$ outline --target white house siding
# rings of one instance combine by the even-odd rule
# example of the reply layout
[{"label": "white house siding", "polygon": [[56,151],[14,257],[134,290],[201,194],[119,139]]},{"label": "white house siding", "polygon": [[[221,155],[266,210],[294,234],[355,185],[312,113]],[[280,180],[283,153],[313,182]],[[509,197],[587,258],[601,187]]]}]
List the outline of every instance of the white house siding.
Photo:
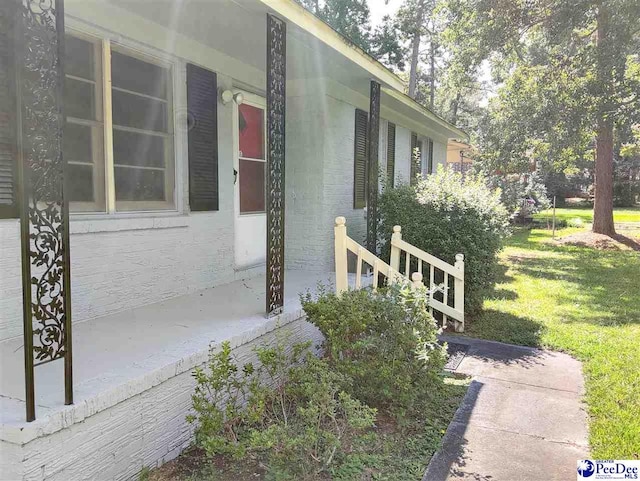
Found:
[{"label": "white house siding", "polygon": [[[354,156],[355,106],[351,104],[328,95],[325,99],[326,114],[329,121],[327,126],[325,140],[324,191],[322,223],[324,227],[321,241],[326,247],[325,254],[321,260],[326,266],[331,266],[333,262],[333,253],[331,247],[333,243],[333,228],[336,216],[345,216],[349,236],[358,242],[363,243],[366,235],[365,209],[353,209]],[[364,108],[359,104],[357,108]]]},{"label": "white house siding", "polygon": [[300,83],[289,85],[289,94],[287,98],[286,152],[285,201],[285,263],[288,269],[302,269],[316,271],[326,269],[327,265],[322,265],[317,261],[325,247],[319,240],[326,228],[319,220],[322,214],[324,173],[323,164],[325,155],[323,135],[327,121],[323,104],[324,97],[323,88],[324,83],[319,81],[308,81],[305,85]]},{"label": "white house siding", "polygon": [[434,172],[437,171],[438,165],[442,165],[444,167],[446,164],[446,159],[447,147],[446,142],[442,142],[435,140],[433,149],[434,167]]},{"label": "white house siding", "polygon": [[396,153],[395,176],[395,185],[405,184],[409,183],[410,179],[411,146],[411,130],[396,124]]}]

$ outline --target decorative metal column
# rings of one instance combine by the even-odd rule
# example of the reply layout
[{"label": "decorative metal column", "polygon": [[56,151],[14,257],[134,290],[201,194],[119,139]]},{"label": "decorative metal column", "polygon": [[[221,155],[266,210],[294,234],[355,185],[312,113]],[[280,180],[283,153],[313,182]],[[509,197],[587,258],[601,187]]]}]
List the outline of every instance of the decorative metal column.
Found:
[{"label": "decorative metal column", "polygon": [[15,11],[15,51],[17,131],[17,157],[20,193],[25,374],[27,422],[35,420],[34,367],[63,358],[65,379],[65,404],[73,404],[72,373],[69,230],[68,203],[64,196],[65,163],[62,154],[63,111],[64,7],[63,0],[10,0]]},{"label": "decorative metal column", "polygon": [[377,255],[377,225],[378,219],[377,206],[378,192],[379,146],[380,84],[372,79],[370,86],[370,96],[368,144],[367,180],[367,223],[366,246],[368,250]]},{"label": "decorative metal column", "polygon": [[267,315],[271,316],[281,312],[284,300],[284,264],[285,166],[285,122],[286,100],[286,23],[273,15],[267,14],[267,136],[268,146],[266,182],[267,190],[267,205],[266,306]]}]

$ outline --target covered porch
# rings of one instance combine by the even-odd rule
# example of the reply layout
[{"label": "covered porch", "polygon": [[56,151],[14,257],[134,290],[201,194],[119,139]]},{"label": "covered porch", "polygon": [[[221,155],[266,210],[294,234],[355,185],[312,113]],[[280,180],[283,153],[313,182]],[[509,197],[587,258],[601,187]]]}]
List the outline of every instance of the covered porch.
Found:
[{"label": "covered porch", "polygon": [[[335,282],[334,272],[314,273],[294,270],[285,272],[285,307],[280,315],[266,319],[264,313],[266,280],[264,275],[240,280],[172,299],[75,324],[74,329],[74,405],[64,406],[64,392],[60,388],[64,375],[62,363],[48,363],[35,370],[36,394],[36,422],[25,423],[24,345],[20,338],[0,342],[0,363],[3,369],[0,384],[0,398],[1,440],[26,442],[43,433],[50,433],[69,426],[199,365],[206,361],[209,348],[228,340],[234,348],[246,344],[279,327],[283,327],[304,317],[299,296],[307,292],[315,293],[319,283],[331,287]],[[313,327],[295,327],[313,333]]]},{"label": "covered porch", "polygon": [[[159,2],[153,10],[139,2],[124,0],[66,1],[44,4],[29,0],[15,0],[5,12],[16,19],[13,91],[16,103],[17,186],[14,205],[21,222],[2,226],[17,242],[6,242],[14,253],[20,239],[20,264],[11,265],[11,292],[3,302],[11,305],[10,331],[3,343],[3,422],[18,422],[19,405],[26,409],[26,421],[49,416],[64,402],[67,416],[83,418],[77,405],[128,381],[118,366],[144,378],[177,349],[174,344],[162,345],[163,340],[192,340],[166,330],[180,317],[197,324],[181,328],[201,334],[206,346],[217,331],[223,338],[230,328],[281,321],[299,310],[297,295],[330,266],[330,210],[324,200],[342,201],[324,189],[323,150],[313,152],[305,142],[326,124],[300,123],[324,108],[324,78],[352,89],[369,102],[368,188],[369,220],[366,244],[374,246],[381,81],[397,87],[398,80],[361,52],[346,48],[298,6],[283,8],[280,3],[257,0],[223,1],[203,10],[200,2]],[[264,98],[264,154],[253,156],[264,162],[264,205],[258,214],[264,217],[264,226],[248,233],[240,230],[242,190],[237,188],[237,108],[224,99],[227,91],[247,91]],[[148,165],[118,165],[115,132],[163,138],[167,161],[155,169],[165,175],[160,200],[144,204],[138,211],[127,212],[118,185],[118,167],[149,169]],[[164,88],[156,96],[138,92],[134,81],[127,89],[116,84],[116,59],[124,65],[154,65]],[[163,121],[174,126],[141,128],[119,109],[124,95],[176,111]],[[73,211],[71,165],[101,171],[105,184],[87,195],[90,211]],[[91,127],[91,163],[66,158],[65,143],[71,123]],[[215,310],[218,317],[195,316],[188,298],[218,289],[253,295],[250,300],[229,294],[217,300],[225,307]],[[90,103],[89,111],[106,111],[105,117],[84,118],[82,109],[71,111],[77,100],[63,86],[85,87],[102,100]],[[265,255],[260,262],[238,267],[238,239],[250,238]],[[87,74],[64,51],[70,36],[94,56]],[[192,158],[192,149],[202,148],[200,134],[214,132],[216,144]],[[24,334],[16,337],[17,300],[22,300]],[[152,271],[159,265],[171,275],[168,282]],[[96,152],[94,142],[101,121],[105,131]],[[293,120],[293,137],[285,139],[286,125]],[[117,257],[96,261],[107,250]],[[216,158],[203,169],[203,155]],[[163,235],[157,228],[171,228],[171,238]],[[313,274],[287,269],[289,263]],[[22,290],[18,296],[14,280],[20,278]],[[162,305],[172,314],[154,312]],[[337,121],[340,133],[349,126]],[[339,168],[353,169],[346,161]],[[65,71],[66,62],[76,70]]]}]

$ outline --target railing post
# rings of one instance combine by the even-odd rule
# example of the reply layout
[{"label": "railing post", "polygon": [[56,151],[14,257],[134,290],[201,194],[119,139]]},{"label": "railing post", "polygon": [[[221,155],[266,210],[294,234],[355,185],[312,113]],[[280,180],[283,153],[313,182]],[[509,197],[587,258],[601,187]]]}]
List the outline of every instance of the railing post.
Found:
[{"label": "railing post", "polygon": [[422,273],[418,272],[414,272],[411,276],[411,281],[414,288],[419,288],[424,286]]},{"label": "railing post", "polygon": [[454,286],[455,291],[454,306],[455,309],[463,313],[463,316],[461,320],[455,320],[455,332],[464,332],[464,255],[460,253],[455,256],[456,261],[455,262],[454,267],[460,271],[461,277],[455,277]]},{"label": "railing post", "polygon": [[393,227],[393,232],[391,238],[390,261],[390,266],[395,272],[399,272],[400,264],[400,256],[401,252],[400,248],[395,245],[393,241],[398,241],[402,239],[401,226],[397,225]]},{"label": "railing post", "polygon": [[335,260],[336,282],[336,293],[340,294],[348,289],[347,249],[347,238],[346,221],[345,217],[340,216],[335,219],[334,233],[335,237]]}]

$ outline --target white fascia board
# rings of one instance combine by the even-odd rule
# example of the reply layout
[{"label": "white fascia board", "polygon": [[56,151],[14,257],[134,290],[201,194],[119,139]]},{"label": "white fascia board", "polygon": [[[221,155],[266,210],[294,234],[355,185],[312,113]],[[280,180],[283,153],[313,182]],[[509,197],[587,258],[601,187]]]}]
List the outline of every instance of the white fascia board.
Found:
[{"label": "white fascia board", "polygon": [[368,72],[382,83],[400,91],[404,90],[404,84],[401,79],[379,62],[355,45],[350,42],[324,22],[300,5],[291,0],[258,0],[262,3],[283,17],[290,21],[338,52]]},{"label": "white fascia board", "polygon": [[449,138],[463,139],[469,141],[469,135],[465,132],[449,123],[418,103],[405,94],[382,86],[382,91],[386,94],[410,108],[420,113],[425,117],[450,133]]}]

